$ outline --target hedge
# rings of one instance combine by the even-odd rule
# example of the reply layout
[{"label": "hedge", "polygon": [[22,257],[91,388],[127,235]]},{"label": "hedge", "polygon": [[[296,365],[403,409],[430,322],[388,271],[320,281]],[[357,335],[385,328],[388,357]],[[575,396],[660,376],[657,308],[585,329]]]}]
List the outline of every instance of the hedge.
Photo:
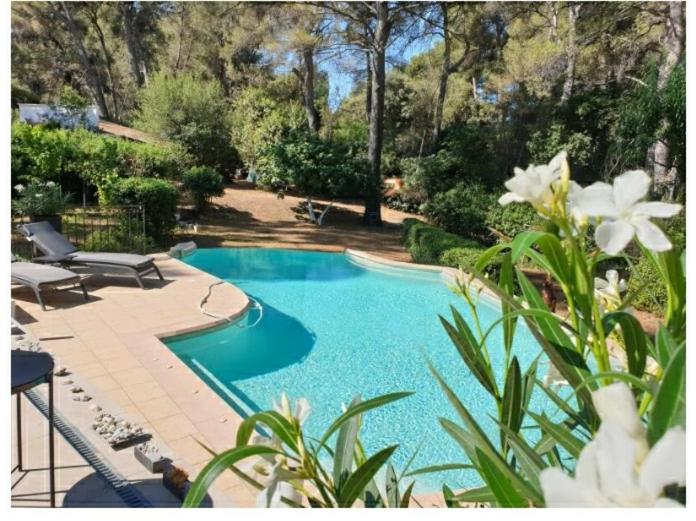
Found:
[{"label": "hedge", "polygon": [[150,177],[175,180],[180,178],[183,172],[191,163],[191,158],[179,147],[172,145],[156,145],[129,141],[121,138],[106,136],[82,129],[72,130],[16,122],[12,124],[11,149],[11,167],[12,187],[18,183],[25,183],[32,178],[59,183],[64,191],[76,194],[82,193],[85,183],[98,188],[108,176],[131,176]]},{"label": "hedge", "polygon": [[[404,228],[404,242],[414,262],[426,264],[433,264],[465,269],[470,268],[477,262],[479,256],[488,248],[479,242],[443,230],[435,226],[416,219],[406,219],[403,224]],[[496,263],[492,263],[488,272],[496,272]]]},{"label": "hedge", "polygon": [[108,205],[142,205],[145,209],[146,234],[158,244],[163,245],[169,237],[176,223],[175,215],[179,193],[176,187],[170,182],[160,179],[135,177],[117,178],[108,183],[100,193],[101,203]]}]

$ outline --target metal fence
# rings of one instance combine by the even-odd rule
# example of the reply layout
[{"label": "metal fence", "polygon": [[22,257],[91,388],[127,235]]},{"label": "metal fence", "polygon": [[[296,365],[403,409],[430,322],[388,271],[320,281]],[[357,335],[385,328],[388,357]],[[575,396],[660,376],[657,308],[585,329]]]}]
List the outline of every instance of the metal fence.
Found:
[{"label": "metal fence", "polygon": [[[66,209],[60,216],[60,232],[80,250],[125,252],[130,253],[145,253],[152,247],[152,243],[147,234],[145,215],[145,209],[141,206],[86,206]],[[33,251],[32,245],[21,233],[17,228],[21,224],[32,222],[28,216],[13,216],[11,227],[11,243],[12,253],[28,260],[41,253]]]}]

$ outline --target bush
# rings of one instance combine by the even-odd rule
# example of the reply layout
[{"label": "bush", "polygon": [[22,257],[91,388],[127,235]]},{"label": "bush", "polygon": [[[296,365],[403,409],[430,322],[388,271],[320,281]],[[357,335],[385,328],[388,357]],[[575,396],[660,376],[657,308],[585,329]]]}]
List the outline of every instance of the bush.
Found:
[{"label": "bush", "polygon": [[102,230],[93,232],[88,235],[82,247],[84,251],[118,252],[144,253],[155,249],[155,245],[152,239],[142,234],[130,234],[119,228],[108,230]]},{"label": "bush", "polygon": [[147,88],[143,90],[140,99],[140,111],[136,123],[139,128],[180,145],[196,159],[197,164],[211,167],[219,172],[230,174],[241,164],[239,157],[230,140],[231,129],[228,117],[228,106],[218,81],[205,81],[189,74],[171,76],[161,73],[152,77]]},{"label": "bush", "polygon": [[173,184],[165,180],[150,178],[132,177],[128,178],[116,178],[105,184],[103,189],[100,193],[101,203],[109,205],[142,205],[145,209],[146,233],[159,245],[164,244],[171,232],[175,224],[175,215],[178,199],[178,191]]},{"label": "bush", "polygon": [[485,251],[486,247],[477,241],[447,232],[437,227],[417,219],[404,219],[404,243],[414,261],[421,264],[435,264],[447,266],[458,267],[465,254]]},{"label": "bush", "polygon": [[198,212],[202,211],[211,197],[223,195],[224,191],[224,181],[222,176],[215,171],[207,167],[193,167],[184,173],[182,180],[184,189],[190,192],[193,198],[196,210]]},{"label": "bush", "polygon": [[520,233],[537,227],[542,224],[542,219],[530,204],[510,204],[506,206],[502,206],[495,201],[490,207],[485,218],[485,224],[487,228],[492,229],[511,239]]},{"label": "bush", "polygon": [[306,128],[306,117],[300,104],[293,100],[285,100],[276,96],[269,90],[252,86],[243,90],[235,100],[231,114],[232,140],[247,168],[256,168],[257,159],[267,151],[268,147],[287,138],[294,132]]},{"label": "bush", "polygon": [[481,183],[471,182],[473,183],[461,183],[446,192],[438,194],[424,206],[424,213],[430,220],[439,225],[446,231],[460,235],[479,239],[487,235],[486,220],[487,213],[492,206],[497,204],[492,195],[488,193]]},{"label": "bush", "polygon": [[324,140],[306,132],[293,132],[290,136],[275,143],[265,146],[258,158],[259,185],[282,193],[290,187],[293,187],[303,194],[309,196],[345,197],[361,195],[364,181],[365,166],[361,161],[354,159],[348,148],[343,145]]},{"label": "bush", "polygon": [[[660,316],[667,306],[667,292],[661,277],[649,259],[641,257],[633,266],[629,280],[629,293],[634,295],[632,305],[638,309],[650,312]],[[675,249],[684,250],[686,245],[685,215],[683,213],[664,222],[664,229]]]},{"label": "bush", "polygon": [[52,129],[42,125],[31,125],[13,122],[11,148],[11,174],[13,186],[34,179],[59,183],[64,191],[79,194],[84,190],[84,182],[98,188],[110,176],[136,176],[178,179],[185,168],[191,163],[191,159],[182,148],[175,145],[155,145],[128,141],[120,138],[101,135],[85,130]]}]

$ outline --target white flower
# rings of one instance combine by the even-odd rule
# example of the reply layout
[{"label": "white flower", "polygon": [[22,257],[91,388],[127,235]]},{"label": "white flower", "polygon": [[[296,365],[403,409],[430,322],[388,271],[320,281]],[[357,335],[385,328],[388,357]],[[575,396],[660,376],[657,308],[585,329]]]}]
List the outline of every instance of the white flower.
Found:
[{"label": "white flower", "polygon": [[25,189],[24,185],[20,184],[18,184],[14,186],[15,191],[16,191],[19,193],[23,192]]},{"label": "white flower", "polygon": [[675,215],[682,209],[681,205],[661,202],[640,202],[648,194],[652,179],[642,170],[627,171],[615,178],[612,185],[601,182],[597,182],[584,189],[578,196],[575,205],[579,212],[590,217],[602,218],[603,222],[596,228],[595,239],[600,248],[607,253],[614,255],[623,250],[636,234],[642,244],[650,250],[659,252],[671,249],[672,245],[661,229],[651,222],[649,218],[667,218]]},{"label": "white flower", "polygon": [[57,185],[56,184],[56,183],[52,181],[47,181],[49,182],[46,182],[45,186],[51,188]]},{"label": "white flower", "polygon": [[673,484],[684,485],[686,479],[685,456],[686,433],[680,426],[671,429],[650,449],[645,436],[645,430],[638,414],[633,394],[625,383],[614,383],[593,393],[593,402],[602,422],[593,440],[584,447],[577,462],[574,479],[567,475],[558,466],[541,471],[540,479],[547,507],[681,507],[681,503],[662,496],[664,487]]},{"label": "white flower", "polygon": [[311,408],[307,399],[305,398],[301,398],[296,401],[294,414],[293,412],[286,394],[282,392],[281,397],[280,404],[276,403],[274,399],[272,403],[274,409],[281,414],[288,420],[295,420],[302,426],[311,412]]},{"label": "white flower", "polygon": [[615,310],[621,305],[621,294],[627,290],[627,284],[624,279],[620,279],[617,270],[608,270],[605,275],[606,279],[595,277],[594,282],[595,292],[595,297],[599,304],[602,310]]},{"label": "white flower", "polygon": [[269,508],[290,507],[292,506],[283,502],[282,497],[301,504],[302,500],[302,496],[288,481],[295,476],[291,473],[284,470],[281,464],[277,464],[272,467],[269,482],[266,487],[257,495],[256,506],[262,508]]},{"label": "white flower", "polygon": [[499,204],[505,206],[513,202],[529,202],[537,209],[550,207],[553,202],[554,196],[553,185],[560,179],[562,167],[566,160],[566,151],[558,153],[547,165],[530,165],[525,171],[515,166],[514,177],[505,182],[505,186],[509,191],[499,198]]}]

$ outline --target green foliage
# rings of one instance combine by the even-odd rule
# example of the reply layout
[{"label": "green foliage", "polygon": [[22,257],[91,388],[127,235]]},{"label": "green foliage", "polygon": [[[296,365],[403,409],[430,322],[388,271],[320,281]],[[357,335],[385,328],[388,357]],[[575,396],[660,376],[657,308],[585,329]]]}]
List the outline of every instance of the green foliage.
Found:
[{"label": "green foliage", "polygon": [[231,126],[232,140],[244,163],[249,169],[256,168],[257,161],[263,154],[267,147],[279,142],[288,137],[293,132],[306,126],[305,114],[299,103],[295,100],[286,100],[272,95],[268,90],[257,87],[249,87],[241,91],[233,103],[231,117]]},{"label": "green foliage", "polygon": [[[305,437],[302,428],[304,418],[299,411],[302,406],[298,403],[296,413],[292,412],[286,397],[280,410],[264,411],[253,414],[244,420],[237,430],[236,447],[214,456],[212,460],[201,470],[184,501],[184,507],[198,507],[215,479],[226,470],[248,458],[262,456],[268,466],[271,459],[280,466],[279,475],[301,496],[305,496],[311,507],[334,508],[348,508],[361,499],[365,507],[401,507],[410,496],[412,485],[408,487],[402,497],[399,487],[400,478],[387,466],[388,483],[385,494],[381,493],[375,483],[376,475],[386,464],[398,446],[394,445],[381,450],[368,457],[365,453],[359,438],[363,414],[409,396],[409,392],[398,392],[363,401],[357,396],[339,417],[332,422],[316,444]],[[236,473],[252,486],[260,490],[265,487],[237,467]],[[251,438],[255,430],[260,428],[272,434],[272,438],[257,442]],[[272,500],[291,506],[301,506],[296,500],[282,496]],[[333,434],[337,434],[333,446],[328,446]],[[325,468],[327,460],[332,463],[332,468]]]},{"label": "green foliage", "polygon": [[64,194],[61,190],[60,186],[52,181],[45,182],[38,180],[32,180],[26,186],[18,184],[13,187],[14,191],[18,194],[12,205],[14,212],[20,215],[35,217],[38,216],[52,216],[61,213],[71,198],[71,194]]},{"label": "green foliage", "polygon": [[142,253],[151,251],[157,247],[151,238],[140,233],[130,233],[121,227],[114,227],[116,228],[105,230],[98,230],[91,233],[87,236],[82,246],[82,250],[89,251],[114,252],[121,252]]},{"label": "green foliage", "polygon": [[211,197],[223,195],[224,191],[224,180],[222,176],[211,168],[205,167],[193,167],[185,172],[182,177],[183,188],[192,194],[197,212],[202,211]]},{"label": "green foliage", "polygon": [[502,206],[497,203],[497,197],[494,197],[495,201],[490,207],[485,217],[485,221],[486,227],[493,230],[494,236],[498,232],[506,237],[511,239],[526,230],[537,228],[541,225],[542,219],[534,209],[529,205],[513,204]]},{"label": "green foliage", "polygon": [[257,165],[260,185],[283,194],[290,186],[308,196],[321,196],[336,197],[355,196],[360,195],[366,171],[364,163],[355,159],[348,148],[341,144],[323,140],[309,132],[292,132],[288,137],[267,145],[260,152],[257,159]]},{"label": "green foliage", "polygon": [[[666,308],[668,301],[667,289],[653,261],[645,255],[641,255],[630,271],[629,286],[629,292],[633,296],[632,305],[638,309],[648,311],[661,317]],[[686,245],[685,217],[680,215],[671,219],[665,223],[665,230],[675,248],[679,250],[684,250]]]},{"label": "green foliage", "polygon": [[145,208],[146,234],[152,238],[159,245],[164,244],[171,232],[175,224],[175,215],[179,193],[173,184],[165,180],[150,178],[131,177],[129,178],[116,178],[105,184],[100,194],[101,203],[108,205],[141,205]]},{"label": "green foliage", "polygon": [[445,230],[460,235],[475,238],[480,238],[486,234],[486,216],[488,211],[495,203],[493,196],[487,192],[482,184],[477,182],[460,183],[447,191],[435,195],[432,200],[425,205],[424,212],[427,217]]},{"label": "green foliage", "polygon": [[527,144],[528,149],[533,163],[541,164],[548,163],[555,155],[564,150],[568,153],[569,161],[578,168],[587,167],[594,153],[592,137],[583,132],[575,132],[568,130],[564,123],[555,123],[546,129],[538,131],[532,134]]},{"label": "green foliage", "polygon": [[[484,245],[472,239],[465,238],[445,231],[437,227],[416,219],[406,219],[403,224],[404,228],[404,243],[415,263],[434,264],[466,269],[474,266],[480,255],[487,249]],[[491,264],[491,271],[495,271],[495,266]]]},{"label": "green foliage", "polygon": [[12,185],[32,179],[38,179],[59,183],[65,192],[82,193],[84,183],[98,187],[110,176],[135,176],[177,179],[192,159],[179,147],[172,145],[155,145],[128,141],[120,138],[104,136],[84,129],[53,129],[40,125],[30,125],[16,122],[12,124],[11,159]]},{"label": "green foliage", "polygon": [[230,124],[228,116],[228,106],[218,82],[203,80],[190,74],[169,75],[160,73],[153,76],[149,81],[148,87],[142,91],[140,99],[140,111],[136,123],[139,128],[180,145],[195,158],[197,164],[211,167],[217,171],[229,174],[240,165],[238,155],[230,141]]}]

